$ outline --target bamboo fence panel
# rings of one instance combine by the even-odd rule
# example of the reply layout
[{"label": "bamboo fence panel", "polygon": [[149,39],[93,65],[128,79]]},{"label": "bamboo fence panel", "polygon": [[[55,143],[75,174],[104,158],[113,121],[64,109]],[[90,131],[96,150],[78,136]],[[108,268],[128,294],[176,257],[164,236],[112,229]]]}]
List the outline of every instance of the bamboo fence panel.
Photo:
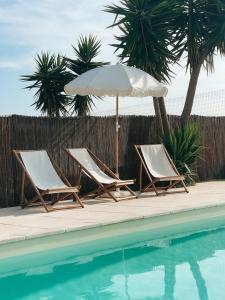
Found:
[{"label": "bamboo fence panel", "polygon": [[[18,205],[19,201],[19,193],[21,177],[21,172],[12,153],[12,149],[21,150],[33,150],[44,149],[48,150],[50,154],[58,163],[72,184],[76,184],[77,170],[77,166],[65,152],[64,149],[68,147],[87,147],[112,169],[115,167],[114,146],[115,132],[114,117],[79,117],[59,118],[33,117],[17,116],[15,115],[11,117],[0,117],[0,207],[4,207]],[[138,178],[138,162],[133,144],[147,144],[160,142],[157,136],[155,117],[149,116],[120,116],[120,175],[122,179]],[[225,117],[209,117],[193,116],[192,121],[198,124],[201,130],[203,143],[205,147],[202,153],[202,159],[198,161],[198,172],[200,180],[225,179]],[[93,185],[86,177],[82,182],[83,191],[91,189]],[[178,123],[180,117],[170,116],[170,121],[173,127]]]},{"label": "bamboo fence panel", "polygon": [[11,119],[10,117],[3,117],[1,118],[0,119],[0,207],[6,207],[15,205],[14,198],[15,200],[14,193],[14,178],[13,169],[12,167],[14,163],[12,153],[11,140],[12,138]]}]

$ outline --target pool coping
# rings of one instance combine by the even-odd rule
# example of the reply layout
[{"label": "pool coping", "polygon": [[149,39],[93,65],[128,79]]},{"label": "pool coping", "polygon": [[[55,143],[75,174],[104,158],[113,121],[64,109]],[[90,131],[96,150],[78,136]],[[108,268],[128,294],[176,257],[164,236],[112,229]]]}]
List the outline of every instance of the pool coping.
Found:
[{"label": "pool coping", "polygon": [[[115,224],[119,225],[137,221],[163,217],[164,216],[171,216],[184,213],[194,213],[199,214],[201,210],[214,209],[219,212],[225,209],[225,200],[224,193],[225,181],[201,182],[196,186],[190,188],[190,194],[178,193],[172,195],[153,197],[149,195],[132,200],[123,201],[115,203],[101,203],[85,206],[88,208],[79,210],[73,209],[69,215],[67,210],[54,213],[50,213],[46,214],[43,210],[32,211],[28,209],[25,211],[18,208],[12,208],[0,210],[0,225],[3,229],[0,234],[0,248],[5,245],[47,237],[54,237],[54,236],[68,233],[83,232],[86,230],[102,228]],[[4,226],[9,226],[8,233],[13,228],[17,229],[12,235],[4,233]],[[54,226],[60,217],[61,218],[59,226]],[[28,231],[30,223],[34,230]],[[89,218],[94,219],[88,222]]]},{"label": "pool coping", "polygon": [[148,215],[129,218],[123,220],[117,221],[105,222],[97,224],[91,224],[80,226],[79,228],[75,227],[74,228],[72,227],[68,229],[59,229],[54,231],[37,234],[26,236],[14,237],[9,239],[1,240],[0,243],[0,248],[2,244],[3,245],[9,244],[21,241],[37,239],[44,237],[51,237],[59,234],[70,233],[80,231],[84,231],[88,229],[103,227],[115,224],[121,224],[145,219],[158,218],[165,216],[176,215],[187,212],[199,211],[206,210],[212,208],[224,208],[225,210],[225,203],[221,203],[223,204],[214,204],[205,206],[201,206],[192,208],[186,208],[172,211],[154,214],[150,214]]}]

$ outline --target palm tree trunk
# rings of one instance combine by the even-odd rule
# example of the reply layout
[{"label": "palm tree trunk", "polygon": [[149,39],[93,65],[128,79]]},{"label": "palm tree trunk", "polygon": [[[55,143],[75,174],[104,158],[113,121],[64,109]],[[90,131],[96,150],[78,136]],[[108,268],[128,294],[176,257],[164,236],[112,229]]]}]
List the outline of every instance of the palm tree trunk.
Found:
[{"label": "palm tree trunk", "polygon": [[164,99],[165,98],[162,97],[158,98],[159,106],[162,120],[164,133],[166,135],[168,135],[170,131],[170,127],[167,113]]},{"label": "palm tree trunk", "polygon": [[199,299],[203,299],[208,300],[209,298],[206,283],[203,276],[202,276],[200,268],[196,259],[196,258],[191,257],[188,262],[189,262],[191,271],[195,280],[198,291]]},{"label": "palm tree trunk", "polygon": [[153,96],[153,101],[155,113],[157,126],[158,135],[161,136],[165,135],[164,134],[163,125],[161,115],[159,104],[158,98],[154,97]]},{"label": "palm tree trunk", "polygon": [[193,68],[190,79],[186,97],[185,103],[181,117],[181,123],[182,125],[186,125],[187,124],[190,117],[194,100],[196,89],[200,72],[201,68],[201,63],[200,63],[195,67]]}]

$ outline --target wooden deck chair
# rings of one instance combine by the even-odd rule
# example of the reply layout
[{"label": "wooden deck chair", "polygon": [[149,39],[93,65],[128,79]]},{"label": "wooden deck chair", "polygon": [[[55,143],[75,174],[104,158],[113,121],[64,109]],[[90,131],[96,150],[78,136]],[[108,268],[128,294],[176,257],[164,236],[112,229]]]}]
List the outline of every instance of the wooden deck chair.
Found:
[{"label": "wooden deck chair", "polygon": [[[154,145],[134,145],[137,152],[138,156],[140,160],[140,193],[144,192],[149,191],[153,189],[157,195],[161,194],[155,184],[158,182],[167,181],[170,183],[165,188],[164,193],[173,188],[179,183],[183,186],[185,192],[189,192],[188,191],[184,182],[185,176],[180,175],[168,153],[165,148],[163,144],[158,144]],[[144,170],[150,182],[144,188],[142,185],[143,170]]]},{"label": "wooden deck chair", "polygon": [[[12,150],[19,164],[22,168],[21,198],[20,203],[21,207],[43,205],[46,211],[48,212],[53,210],[64,209],[79,207],[84,207],[78,195],[79,187],[72,187],[71,185],[62,172],[53,160],[50,160],[48,153],[44,150],[32,151],[24,151]],[[32,186],[36,194],[34,198],[29,201],[25,198],[25,192],[24,194],[25,185],[25,181],[26,177],[28,179]],[[73,202],[77,201],[77,204],[73,203],[70,205],[66,205],[58,207],[53,207],[53,205],[59,201],[65,200],[66,197],[71,196],[73,198]],[[47,203],[43,197],[46,195],[50,195],[53,194],[58,194],[56,201]]]},{"label": "wooden deck chair", "polygon": [[[77,183],[79,186],[82,174],[83,173],[87,175],[90,178],[98,185],[97,189],[85,195],[94,194],[94,197],[100,196],[105,194],[109,197],[115,201],[129,199],[137,198],[136,194],[127,186],[133,184],[134,184],[135,180],[121,180],[101,161],[89,150],[85,148],[76,148],[72,149],[66,149],[66,152],[78,163],[79,167],[79,178]],[[112,191],[123,187],[129,192],[129,196],[121,196],[117,197]]]}]

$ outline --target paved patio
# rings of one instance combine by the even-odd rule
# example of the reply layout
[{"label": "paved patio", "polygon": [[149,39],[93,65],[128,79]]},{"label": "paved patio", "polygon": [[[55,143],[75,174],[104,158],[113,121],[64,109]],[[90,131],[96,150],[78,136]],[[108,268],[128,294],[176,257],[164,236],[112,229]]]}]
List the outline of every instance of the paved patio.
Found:
[{"label": "paved patio", "polygon": [[200,183],[193,187],[189,188],[190,194],[179,193],[156,197],[155,195],[150,193],[141,195],[139,199],[123,201],[116,203],[109,200],[105,201],[101,200],[86,200],[84,209],[76,209],[55,211],[50,213],[46,213],[43,208],[29,208],[23,210],[19,207],[0,209],[0,244],[4,244],[8,242],[27,239],[59,233],[73,231],[84,228],[88,228],[120,222],[140,219],[167,214],[171,214],[183,211],[188,211],[201,208],[225,205],[225,181],[215,181],[211,182]]}]

